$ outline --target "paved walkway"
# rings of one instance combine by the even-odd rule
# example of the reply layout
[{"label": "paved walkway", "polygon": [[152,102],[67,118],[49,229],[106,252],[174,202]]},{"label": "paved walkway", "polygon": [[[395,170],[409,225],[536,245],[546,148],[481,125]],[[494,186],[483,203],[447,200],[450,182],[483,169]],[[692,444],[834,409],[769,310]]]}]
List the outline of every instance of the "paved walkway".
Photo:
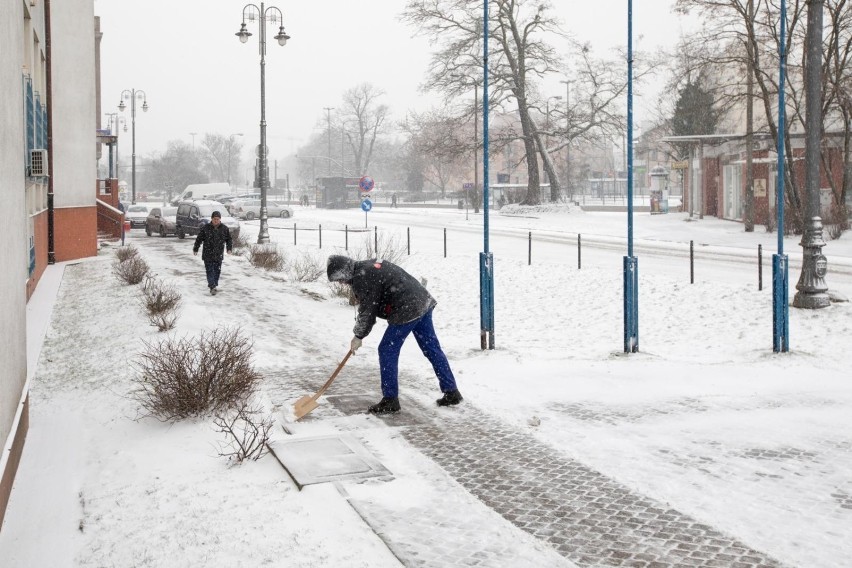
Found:
[{"label": "paved walkway", "polygon": [[[740,568],[783,566],[780,562],[707,525],[651,499],[630,491],[623,485],[587,467],[525,433],[513,429],[467,404],[451,409],[421,406],[422,398],[401,398],[404,412],[384,418],[366,417],[363,412],[377,389],[371,371],[350,367],[325,404],[300,422],[287,426],[295,436],[308,433],[321,424],[368,437],[375,436],[375,428],[387,429],[434,462],[450,477],[436,499],[422,506],[392,508],[368,499],[350,498],[350,503],[406,566],[628,566],[639,567],[710,566]],[[323,369],[302,369],[289,374],[266,374],[272,398],[285,401],[311,390],[315,386],[300,377],[322,375]],[[416,392],[417,384],[403,385],[402,392]],[[529,538],[547,547],[530,545]]]}]

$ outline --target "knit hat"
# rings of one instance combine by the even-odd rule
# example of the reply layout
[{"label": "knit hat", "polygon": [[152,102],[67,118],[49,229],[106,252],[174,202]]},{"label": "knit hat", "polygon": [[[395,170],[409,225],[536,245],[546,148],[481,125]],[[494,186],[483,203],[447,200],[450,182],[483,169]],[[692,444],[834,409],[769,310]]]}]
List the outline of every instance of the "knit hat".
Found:
[{"label": "knit hat", "polygon": [[328,257],[327,268],[327,272],[328,280],[332,282],[340,281],[351,282],[354,275],[354,261],[348,257],[340,255],[332,255]]},{"label": "knit hat", "polygon": [[221,218],[221,213],[218,211],[213,211],[211,217],[212,218]]}]

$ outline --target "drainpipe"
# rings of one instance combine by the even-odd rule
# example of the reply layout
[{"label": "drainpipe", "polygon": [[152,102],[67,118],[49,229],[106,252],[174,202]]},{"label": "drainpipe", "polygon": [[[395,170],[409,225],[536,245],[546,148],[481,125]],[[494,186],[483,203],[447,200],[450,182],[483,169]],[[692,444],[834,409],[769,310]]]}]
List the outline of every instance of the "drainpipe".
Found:
[{"label": "drainpipe", "polygon": [[47,147],[49,159],[48,164],[48,191],[47,196],[48,218],[48,264],[55,264],[54,229],[54,178],[53,174],[54,162],[52,131],[52,62],[51,9],[51,0],[44,0],[45,26],[46,77],[47,123]]}]

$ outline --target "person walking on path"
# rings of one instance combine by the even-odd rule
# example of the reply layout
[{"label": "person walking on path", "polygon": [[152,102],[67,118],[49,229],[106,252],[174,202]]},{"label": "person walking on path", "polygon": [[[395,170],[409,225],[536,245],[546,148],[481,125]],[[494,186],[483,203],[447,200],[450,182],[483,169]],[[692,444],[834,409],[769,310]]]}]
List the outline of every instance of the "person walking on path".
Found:
[{"label": "person walking on path", "polygon": [[194,256],[198,254],[199,248],[203,246],[202,259],[205,265],[208,285],[211,295],[216,295],[225,248],[228,254],[232,253],[233,246],[230,232],[227,226],[221,223],[221,212],[213,211],[210,222],[204,225],[199,232],[195,241],[193,249]]},{"label": "person walking on path", "polygon": [[358,307],[358,313],[350,347],[353,354],[362,345],[362,341],[371,331],[377,318],[387,319],[388,326],[378,348],[380,365],[382,397],[380,402],[369,407],[369,412],[376,414],[397,413],[400,409],[398,397],[398,361],[401,348],[408,335],[413,334],[422,352],[430,362],[438,379],[443,396],[435,402],[440,406],[450,406],[459,404],[463,398],[457,387],[453,374],[446,356],[442,350],[433,326],[432,313],[437,303],[424,286],[399,266],[384,260],[356,261],[346,256],[330,255],[327,265],[328,281],[350,285]]}]

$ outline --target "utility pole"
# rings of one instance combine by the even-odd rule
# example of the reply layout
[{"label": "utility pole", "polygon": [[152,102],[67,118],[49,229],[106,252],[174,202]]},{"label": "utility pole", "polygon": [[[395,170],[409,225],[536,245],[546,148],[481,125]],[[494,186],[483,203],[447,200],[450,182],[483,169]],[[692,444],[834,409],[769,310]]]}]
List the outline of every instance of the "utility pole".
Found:
[{"label": "utility pole", "polygon": [[569,110],[570,112],[570,90],[571,80],[561,80],[560,82],[566,84],[566,140],[567,138],[566,152],[565,173],[566,189],[569,197],[573,197],[573,192],[570,187],[572,187],[570,175],[570,149],[571,143]]},{"label": "utility pole", "polygon": [[[824,279],[827,269],[827,259],[821,252],[826,243],[823,238],[822,223],[820,215],[820,147],[823,125],[821,110],[822,43],[823,31],[823,0],[807,0],[808,7],[805,64],[806,113],[805,184],[807,194],[805,227],[800,244],[803,249],[802,269],[793,303],[797,308],[816,309],[830,306],[828,287]],[[778,230],[783,232],[783,227],[778,226]]]},{"label": "utility pole", "polygon": [[328,155],[327,166],[327,176],[331,177],[331,136],[330,113],[335,107],[324,107],[327,113],[327,128],[328,148],[327,157]]},{"label": "utility pole", "polygon": [[753,132],[753,45],[754,11],[753,0],[748,0],[747,9],[747,39],[747,95],[746,118],[747,129],[746,136],[746,175],[744,229],[748,232],[754,232],[754,183],[753,160],[754,141]]},{"label": "utility pole", "polygon": [[[478,133],[479,129],[478,118],[479,106],[478,83],[474,83],[475,100],[474,117],[475,126],[474,127],[474,198],[473,200],[475,213],[479,213],[479,178],[478,155]],[[487,203],[483,205],[487,208]]]}]

